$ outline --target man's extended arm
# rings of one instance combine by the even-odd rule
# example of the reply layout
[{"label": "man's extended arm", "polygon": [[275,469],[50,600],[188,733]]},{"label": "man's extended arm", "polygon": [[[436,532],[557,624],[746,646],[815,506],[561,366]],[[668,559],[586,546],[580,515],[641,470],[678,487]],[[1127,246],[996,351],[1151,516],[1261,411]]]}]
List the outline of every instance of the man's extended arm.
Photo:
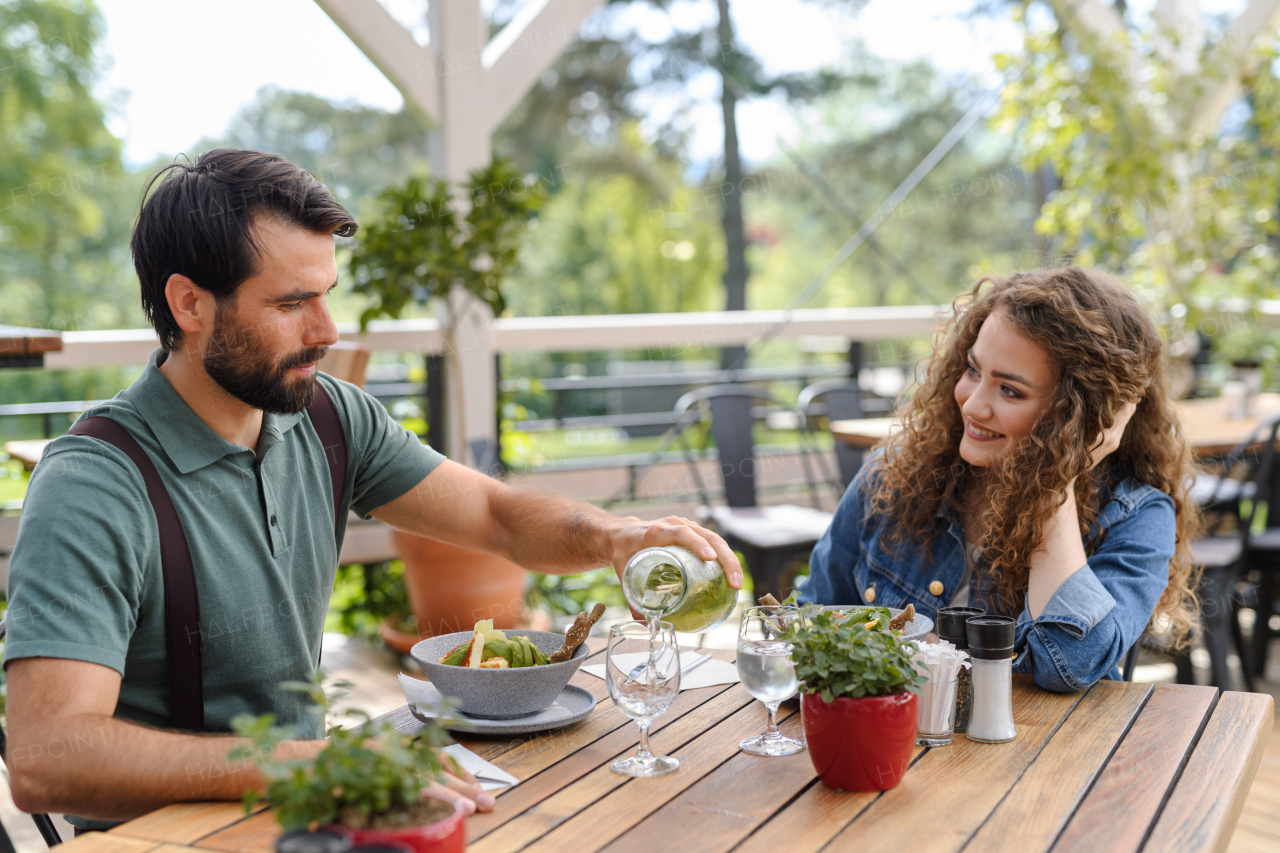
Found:
[{"label": "man's extended arm", "polygon": [[[57,658],[25,658],[9,663],[7,718],[9,733],[6,759],[14,803],[25,812],[71,813],[90,819],[123,821],[175,802],[195,800],[240,800],[246,790],[263,788],[260,774],[249,762],[228,762],[227,751],[249,740],[225,734],[189,734],[149,728],[113,718],[121,680],[116,670],[96,664]],[[493,798],[474,785],[450,777],[448,797],[462,801],[467,810],[492,808]],[[276,758],[308,757],[319,751],[324,741],[287,741],[277,749]]]},{"label": "man's extended arm", "polygon": [[612,564],[619,573],[631,555],[645,547],[672,544],[687,546],[705,559],[718,559],[725,570],[731,586],[741,588],[743,568],[723,538],[686,519],[674,517],[653,521],[617,517],[583,502],[555,494],[516,489],[453,462],[444,461],[412,490],[372,512],[373,516],[398,529],[504,556],[528,570],[563,575]]}]

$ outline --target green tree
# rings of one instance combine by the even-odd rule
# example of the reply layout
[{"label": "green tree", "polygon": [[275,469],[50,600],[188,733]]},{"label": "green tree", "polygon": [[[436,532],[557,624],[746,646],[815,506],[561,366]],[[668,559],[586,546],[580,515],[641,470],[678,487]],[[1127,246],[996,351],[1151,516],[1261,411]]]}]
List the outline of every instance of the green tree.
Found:
[{"label": "green tree", "polygon": [[1217,44],[1211,39],[1200,52],[1197,78],[1188,80],[1167,48],[1168,34],[1158,29],[1104,40],[1050,23],[1036,27],[1025,15],[1024,43],[1021,51],[997,58],[1007,77],[999,126],[1016,134],[1029,169],[1051,166],[1062,184],[1040,211],[1036,229],[1051,238],[1058,252],[1083,264],[1101,264],[1122,273],[1166,307],[1182,304],[1194,312],[1198,297],[1242,296],[1255,299],[1274,294],[1277,263],[1274,242],[1280,192],[1280,164],[1275,155],[1280,139],[1280,88],[1274,71],[1278,54],[1274,41],[1256,45],[1243,75],[1244,99],[1236,119],[1207,132],[1193,130],[1192,114],[1205,83],[1219,77]]},{"label": "green tree", "polygon": [[62,329],[112,325],[139,312],[128,307],[122,282],[121,224],[114,215],[120,200],[120,143],[106,128],[104,108],[91,92],[101,73],[95,50],[102,36],[103,20],[91,0],[0,0],[0,248],[0,299],[3,321]]},{"label": "green tree", "polygon": [[402,181],[410,174],[423,167],[427,159],[427,130],[418,118],[404,109],[394,113],[361,104],[334,102],[319,96],[266,86],[232,119],[224,136],[199,142],[196,151],[222,146],[241,147],[277,154],[313,172],[357,218],[374,212],[373,198],[390,183]]},{"label": "green tree", "polygon": [[582,148],[569,179],[547,204],[526,238],[520,267],[508,284],[508,301],[515,314],[532,316],[715,310],[723,261],[723,247],[716,225],[716,210],[702,201],[701,215],[688,215],[693,205],[704,198],[697,188],[686,185],[680,178],[681,164],[659,156],[653,147],[644,145],[634,124],[624,128],[618,145],[606,150]]},{"label": "green tree", "polygon": [[[811,102],[817,118],[793,151],[757,174],[753,192],[743,193],[753,213],[747,220],[753,243],[749,257],[755,272],[755,306],[776,309],[789,305],[798,289],[813,277],[971,106],[975,95],[927,63],[896,63],[872,57],[855,47],[844,86]],[[928,304],[948,302],[983,272],[1043,264],[1031,242],[1035,189],[1007,139],[980,125],[953,149],[816,296],[808,307]]]}]

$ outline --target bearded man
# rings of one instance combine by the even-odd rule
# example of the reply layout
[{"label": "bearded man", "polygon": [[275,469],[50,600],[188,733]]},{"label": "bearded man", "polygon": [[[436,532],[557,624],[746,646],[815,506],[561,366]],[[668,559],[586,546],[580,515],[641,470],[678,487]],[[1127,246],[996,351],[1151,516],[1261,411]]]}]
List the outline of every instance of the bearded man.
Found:
[{"label": "bearded man", "polygon": [[[514,489],[445,458],[396,424],[378,402],[356,387],[317,372],[317,364],[339,337],[325,300],[338,283],[334,237],[355,234],[357,223],[314,176],[274,155],[223,148],[159,172],[134,228],[132,252],[144,307],[161,341],[139,379],[109,402],[84,413],[71,433],[52,442],[33,475],[12,560],[4,663],[8,677],[8,764],[15,803],[25,811],[65,813],[81,829],[100,829],[171,803],[191,799],[237,799],[263,782],[249,763],[227,763],[233,717],[269,713],[299,735],[280,749],[301,756],[320,750],[322,731],[302,694],[280,690],[281,682],[308,680],[318,667],[323,627],[349,509],[409,532],[498,554],[536,572],[571,573],[611,564],[618,570],[642,547],[677,543],[723,563],[732,586],[741,587],[741,566],[720,537],[681,518],[652,522],[617,517],[569,498]],[[494,806],[470,778],[449,778],[445,785],[470,809]]]}]

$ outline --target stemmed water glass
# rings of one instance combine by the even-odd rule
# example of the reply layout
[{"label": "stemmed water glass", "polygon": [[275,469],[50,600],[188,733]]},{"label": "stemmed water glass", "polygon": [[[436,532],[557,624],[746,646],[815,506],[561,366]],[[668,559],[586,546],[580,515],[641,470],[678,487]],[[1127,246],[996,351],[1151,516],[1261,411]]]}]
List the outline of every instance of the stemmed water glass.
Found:
[{"label": "stemmed water glass", "polygon": [[635,755],[613,761],[609,768],[619,774],[632,777],[651,777],[673,772],[679,767],[679,760],[673,757],[654,755],[649,747],[648,730],[654,719],[667,710],[678,694],[680,681],[679,652],[674,628],[670,622],[661,621],[648,624],[630,622],[612,626],[606,652],[606,679],[610,696],[621,711],[636,721],[640,730],[640,743]]},{"label": "stemmed water glass", "polygon": [[741,619],[737,647],[736,664],[742,684],[751,695],[765,703],[769,716],[768,728],[764,734],[741,741],[739,745],[744,752],[764,756],[781,756],[795,754],[806,749],[804,741],[783,736],[778,729],[776,717],[779,704],[796,694],[799,686],[794,665],[790,657],[792,646],[784,636],[800,618],[797,608],[765,606],[746,609]]}]

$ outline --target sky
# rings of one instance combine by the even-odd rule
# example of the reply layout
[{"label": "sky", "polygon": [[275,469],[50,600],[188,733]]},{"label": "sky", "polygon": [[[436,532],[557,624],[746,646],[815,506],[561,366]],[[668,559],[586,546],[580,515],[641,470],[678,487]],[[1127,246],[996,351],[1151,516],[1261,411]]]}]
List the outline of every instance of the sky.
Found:
[{"label": "sky", "polygon": [[[110,62],[100,92],[115,105],[110,129],[126,141],[126,159],[136,165],[190,150],[200,138],[220,136],[237,110],[252,100],[258,88],[268,85],[395,110],[402,106],[400,94],[311,0],[97,0],[107,24],[105,46]],[[963,18],[974,0],[870,0],[856,18],[846,19],[805,0],[732,0],[738,37],[774,71],[810,69],[839,62],[854,39],[861,39],[876,54],[902,61],[927,57],[944,71],[974,76],[994,86],[990,54],[1017,46],[1018,36],[1012,22],[984,20],[975,24]],[[795,111],[783,102],[762,100],[742,105],[738,113],[743,152],[748,161],[764,161],[778,152],[778,141],[793,142],[803,130]],[[721,135],[717,85],[710,79],[689,94],[701,103],[692,113],[691,155],[695,161],[716,159]],[[394,16],[411,25],[420,41],[430,38],[420,19],[421,0],[382,0]],[[713,13],[714,3],[687,0],[679,13],[691,21]],[[672,104],[651,103],[655,117]],[[647,22],[660,30],[661,21]]]}]

